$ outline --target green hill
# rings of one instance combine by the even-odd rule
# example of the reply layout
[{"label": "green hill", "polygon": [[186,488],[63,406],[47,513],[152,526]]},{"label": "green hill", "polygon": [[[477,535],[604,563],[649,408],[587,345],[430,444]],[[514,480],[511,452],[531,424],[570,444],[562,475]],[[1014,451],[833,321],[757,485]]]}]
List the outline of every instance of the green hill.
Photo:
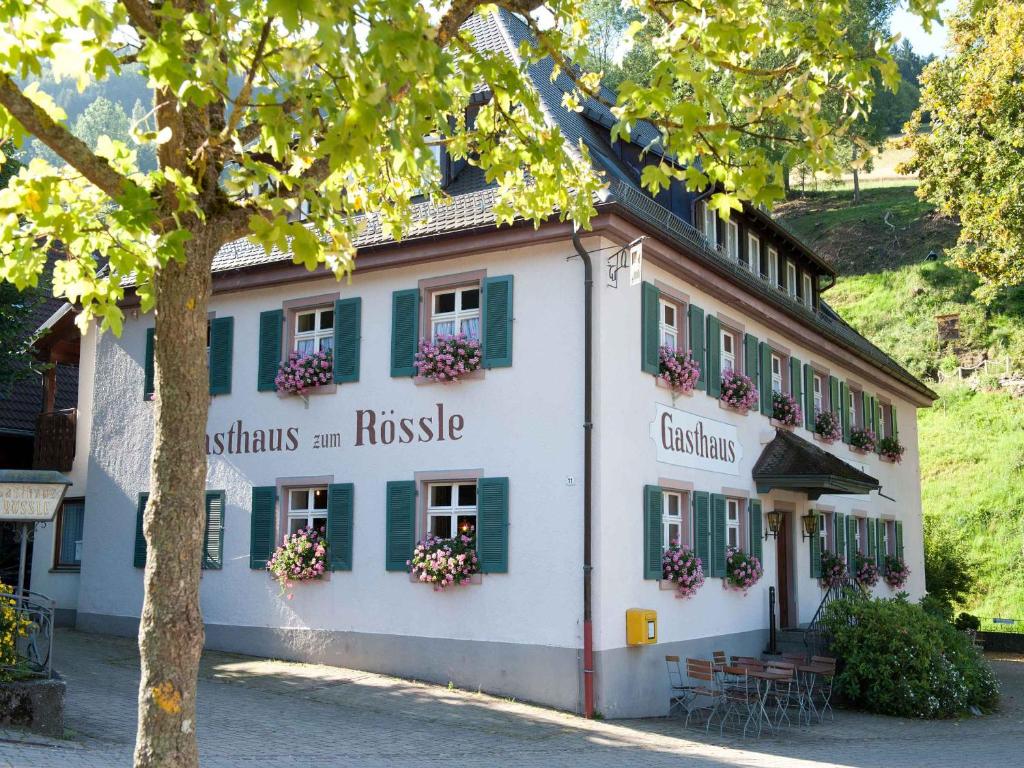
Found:
[{"label": "green hill", "polygon": [[[969,382],[946,376],[946,383],[937,383],[940,371],[955,372],[960,364],[1008,359],[1014,370],[1024,372],[1024,289],[1011,290],[987,307],[972,298],[978,280],[944,260],[944,249],[954,244],[959,230],[955,223],[938,217],[931,206],[916,199],[912,184],[865,188],[859,205],[853,205],[850,190],[812,193],[778,207],[777,213],[785,224],[832,262],[843,276],[824,297],[846,320],[917,375],[929,381],[941,396],[934,406],[919,413],[923,506],[928,525],[937,535],[962,547],[974,565],[978,585],[964,608],[982,617],[1024,618],[1024,400],[1013,396],[989,376]],[[960,339],[939,348],[936,315],[959,314]],[[925,260],[930,250],[937,253],[936,261]]]}]

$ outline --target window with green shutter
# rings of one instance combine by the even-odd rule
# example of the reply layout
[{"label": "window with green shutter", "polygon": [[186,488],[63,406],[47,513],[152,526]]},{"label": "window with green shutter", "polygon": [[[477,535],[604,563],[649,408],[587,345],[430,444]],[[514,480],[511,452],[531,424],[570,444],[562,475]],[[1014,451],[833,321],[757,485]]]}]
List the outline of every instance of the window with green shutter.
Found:
[{"label": "window with green shutter", "polygon": [[663,502],[663,492],[661,486],[645,485],[643,503],[643,540],[644,562],[644,579],[662,579],[662,558],[663,548],[662,544],[663,530],[662,522]]},{"label": "window with green shutter", "polygon": [[866,559],[876,559],[877,547],[877,533],[876,520],[870,518],[866,520],[867,538],[867,547],[864,554]]},{"label": "window with green shutter", "polygon": [[842,409],[841,404],[841,400],[840,383],[837,377],[833,376],[829,376],[828,382],[829,386],[829,409],[838,415]]},{"label": "window with green shutter", "polygon": [[208,360],[209,374],[209,390],[211,395],[222,395],[231,393],[232,375],[233,337],[233,317],[215,317],[210,320],[208,325],[209,339],[209,356]]},{"label": "window with green shutter", "polygon": [[513,319],[513,275],[484,278],[482,285],[482,296],[483,314],[481,344],[483,352],[483,366],[489,368],[508,367],[512,365]]},{"label": "window with green shutter", "polygon": [[155,337],[155,328],[147,328],[145,336],[144,369],[144,400],[152,400],[155,392],[155,364],[154,359]]},{"label": "window with green shutter", "polygon": [[505,477],[479,478],[477,484],[477,504],[476,545],[481,573],[508,573],[509,479]]},{"label": "window with green shutter", "polygon": [[896,521],[894,525],[895,531],[895,550],[897,558],[904,559],[903,523],[900,521]]},{"label": "window with green shutter", "polygon": [[798,358],[791,356],[789,360],[790,384],[790,394],[799,406],[803,401],[803,387],[802,364]]},{"label": "window with green shutter", "polygon": [[327,491],[327,537],[329,561],[330,571],[347,571],[352,569],[354,486],[350,483],[329,484]]},{"label": "window with green shutter", "polygon": [[643,372],[658,376],[660,369],[659,347],[660,303],[660,292],[654,284],[644,281],[641,286],[641,367]]},{"label": "window with green shutter", "polygon": [[275,381],[281,361],[284,314],[282,309],[275,309],[261,312],[259,326],[258,371],[257,391],[276,391]]},{"label": "window with green shutter", "polygon": [[810,538],[809,545],[809,558],[810,574],[812,578],[821,578],[822,574],[822,565],[821,561],[822,547],[822,541],[820,536],[816,534]]},{"label": "window with green shutter", "polygon": [[416,485],[414,481],[388,481],[386,488],[386,553],[385,566],[387,571],[404,571],[408,569],[407,562],[411,558],[415,543],[415,521]]},{"label": "window with green shutter", "polygon": [[755,556],[763,563],[763,529],[762,504],[760,500],[755,499],[751,499],[748,503],[749,534],[750,544],[750,553]]},{"label": "window with green shutter", "polygon": [[876,518],[874,522],[876,530],[874,556],[876,565],[880,570],[884,565],[884,558],[886,554],[886,541],[887,533],[886,522],[880,518]]},{"label": "window with green shutter", "polygon": [[850,416],[850,409],[848,403],[849,398],[847,385],[844,380],[839,383],[839,412],[842,431],[842,436],[843,442],[849,444],[851,439],[851,434],[852,426]]},{"label": "window with green shutter", "polygon": [[361,297],[346,298],[334,301],[333,334],[333,379],[335,383],[350,383],[359,381],[360,369],[361,339]]},{"label": "window with green shutter", "polygon": [[847,550],[846,554],[849,572],[852,574],[855,568],[856,558],[858,551],[859,525],[859,519],[851,515],[847,517]]},{"label": "window with green shutter", "polygon": [[710,500],[711,514],[711,536],[710,577],[724,577],[726,572],[726,556],[727,536],[726,513],[726,496],[718,494],[711,494]]},{"label": "window with green shutter", "polygon": [[148,492],[143,492],[138,495],[135,535],[133,554],[133,566],[139,568],[144,568],[146,561],[147,545],[144,534],[144,526],[143,521],[145,508],[147,504],[149,495]]},{"label": "window with green shutter", "polygon": [[721,362],[722,340],[722,331],[719,319],[715,315],[707,314],[706,319],[707,330],[706,337],[706,363],[707,369],[705,377],[708,394],[717,399],[721,394],[721,381],[722,369]]},{"label": "window with green shutter", "polygon": [[847,530],[846,515],[842,513],[836,513],[833,515],[834,527],[833,541],[834,549],[834,554],[845,557],[847,553],[846,534]]},{"label": "window with green shutter", "polygon": [[761,413],[770,417],[773,412],[772,396],[773,392],[772,375],[772,349],[766,342],[760,342],[759,381],[759,396]]},{"label": "window with green shutter", "polygon": [[705,574],[710,576],[711,560],[711,534],[710,497],[709,493],[704,491],[695,491],[692,495],[693,500],[694,532],[694,550],[697,556],[701,560]]},{"label": "window with green shutter", "polygon": [[277,537],[275,533],[277,490],[275,486],[257,486],[252,488],[251,495],[250,542],[250,569],[265,569],[268,562],[272,555]]},{"label": "window with green shutter", "polygon": [[694,387],[697,390],[705,390],[707,381],[706,366],[705,315],[701,308],[691,303],[688,308],[688,323],[690,350],[693,360],[699,365],[699,377]]},{"label": "window with green shutter", "polygon": [[804,420],[806,429],[813,432],[815,424],[816,415],[815,392],[815,374],[814,370],[810,364],[803,364],[803,396]]},{"label": "window with green shutter", "polygon": [[756,336],[746,332],[743,339],[744,353],[744,364],[743,373],[751,379],[754,384],[755,388],[759,388],[759,341]]},{"label": "window with green shutter", "polygon": [[225,492],[221,490],[206,491],[205,498],[205,520],[202,568],[214,570],[221,569],[223,565],[223,538],[225,515]]},{"label": "window with green shutter", "polygon": [[390,365],[392,377],[414,376],[416,372],[415,365],[415,356],[418,350],[419,334],[420,289],[407,289],[392,292],[392,319]]}]

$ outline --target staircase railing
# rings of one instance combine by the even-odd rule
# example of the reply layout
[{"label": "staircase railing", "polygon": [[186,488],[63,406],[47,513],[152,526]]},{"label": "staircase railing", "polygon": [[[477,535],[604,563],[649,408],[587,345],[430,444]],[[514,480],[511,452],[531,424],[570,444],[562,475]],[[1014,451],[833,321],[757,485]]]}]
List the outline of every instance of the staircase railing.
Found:
[{"label": "staircase railing", "polygon": [[828,631],[821,622],[827,608],[835,601],[860,595],[860,590],[853,578],[846,577],[841,579],[834,580],[827,589],[811,621],[804,631],[804,645],[811,651],[821,651],[828,645]]}]

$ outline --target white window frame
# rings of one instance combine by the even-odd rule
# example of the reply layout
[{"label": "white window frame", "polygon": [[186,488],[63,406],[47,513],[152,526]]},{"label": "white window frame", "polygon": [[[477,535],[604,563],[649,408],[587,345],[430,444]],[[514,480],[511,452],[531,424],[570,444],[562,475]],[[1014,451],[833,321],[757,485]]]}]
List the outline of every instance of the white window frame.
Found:
[{"label": "white window frame", "polygon": [[888,419],[891,406],[883,402],[877,402],[878,415],[879,433],[877,436],[878,440],[883,439],[889,435],[890,428]]},{"label": "white window frame", "polygon": [[705,237],[709,242],[712,248],[717,247],[717,216],[704,199],[697,202],[696,221],[696,227]]},{"label": "white window frame", "polygon": [[[742,538],[742,500],[737,498],[726,498],[726,546],[744,549]],[[732,532],[735,531],[735,544],[732,543]]]},{"label": "white window frame", "polygon": [[796,264],[793,261],[786,259],[786,290],[789,296],[793,298],[797,298],[797,282],[798,276]]},{"label": "white window frame", "polygon": [[895,555],[895,552],[889,552],[889,546],[890,542],[895,540],[894,536],[890,537],[890,524],[894,529],[893,521],[883,520],[882,531],[882,547],[883,555]]},{"label": "white window frame", "polygon": [[[861,517],[855,517],[856,524],[854,538],[855,552],[863,555],[864,551],[862,548],[865,537],[862,532],[865,522],[865,518]],[[850,566],[851,570],[855,567],[855,563],[851,563]]]},{"label": "white window frame", "polygon": [[810,274],[805,272],[803,275],[803,287],[804,297],[803,295],[804,304],[809,308],[813,308],[813,280]]},{"label": "white window frame", "polygon": [[823,411],[824,407],[824,383],[823,376],[813,371],[812,376],[813,399],[814,413],[815,416]]},{"label": "white window frame", "polygon": [[[324,485],[289,487],[285,490],[288,495],[288,504],[285,531],[289,535],[295,532],[292,526],[293,521],[298,521],[302,523],[298,528],[308,528],[316,526],[316,520],[321,518],[324,522],[325,534],[328,515],[328,488]],[[303,507],[296,507],[294,503],[294,493],[306,493],[306,499]],[[318,503],[317,492],[322,492],[323,507],[314,506]]]},{"label": "white window frame", "polygon": [[761,242],[759,237],[751,233],[748,233],[748,240],[746,264],[749,270],[755,275],[760,274],[761,254]]},{"label": "white window frame", "polygon": [[768,278],[771,285],[777,288],[779,284],[779,252],[775,247],[769,246],[767,250],[768,256]]},{"label": "white window frame", "polygon": [[[720,335],[721,369],[721,373],[724,374],[728,371],[738,372],[736,365],[737,360],[736,355],[736,336],[730,331],[723,328]],[[727,340],[732,349],[730,352],[726,349]]]},{"label": "white window frame", "polygon": [[857,419],[857,414],[858,410],[856,406],[856,398],[857,392],[851,388],[847,387],[847,406],[850,429],[859,428],[863,425],[858,424]]},{"label": "white window frame", "polygon": [[819,537],[821,552],[830,551],[829,546],[829,533],[831,516],[818,510],[810,510],[818,517],[819,527],[817,534]]},{"label": "white window frame", "polygon": [[[673,538],[671,532],[674,526],[677,530],[677,538],[680,544],[685,546],[689,543],[683,540],[685,532],[685,515],[688,508],[687,495],[684,491],[670,490],[663,490],[662,523],[662,536],[663,548],[667,548],[672,542]],[[670,513],[671,503],[674,499],[677,505],[675,515]]]},{"label": "white window frame", "polygon": [[[473,517],[472,530],[474,534],[478,517],[478,499],[476,493],[477,481],[460,481],[448,480],[426,483],[427,498],[426,521],[426,533],[432,533],[434,529],[433,520],[439,518],[449,518],[450,536],[454,536],[459,532],[458,517]],[[435,505],[434,500],[434,489],[440,487],[451,487],[451,505]],[[473,486],[475,503],[469,505],[460,504],[460,496],[459,489],[464,486]]]},{"label": "white window frame", "polygon": [[[783,365],[782,356],[773,352],[771,355],[771,380],[773,393],[784,393]],[[776,363],[779,369],[776,372]]]},{"label": "white window frame", "polygon": [[726,223],[726,252],[729,258],[735,262],[739,263],[740,247],[740,235],[738,222],[733,219],[729,219]]},{"label": "white window frame", "polygon": [[[306,350],[303,354],[310,354],[320,351],[328,351],[333,352],[334,330],[334,324],[337,320],[334,316],[334,306],[328,306],[297,310],[294,313],[294,332],[292,344],[293,351],[299,352],[301,343],[309,342],[313,345],[311,350]],[[314,326],[312,330],[306,331],[299,331],[300,318],[314,315]],[[328,312],[331,317],[331,326],[324,327],[324,317]]]},{"label": "white window frame", "polygon": [[[436,341],[438,337],[437,327],[441,324],[451,323],[453,328],[453,335],[460,334],[464,321],[477,320],[475,333],[466,333],[469,337],[479,340],[482,320],[481,306],[482,300],[482,290],[480,282],[469,285],[439,288],[430,291],[429,317],[430,337],[432,341]],[[438,298],[447,294],[455,294],[454,311],[444,312],[436,311]],[[462,309],[463,298],[467,293],[476,291],[477,297],[477,304],[476,308]]]},{"label": "white window frame", "polygon": [[[682,335],[681,319],[682,314],[680,305],[676,302],[663,298],[659,298],[659,337],[661,346],[670,346],[675,349],[680,349],[679,341]],[[674,317],[674,323],[668,323],[665,317],[667,310],[671,310]],[[667,343],[669,338],[671,338],[671,343]]]}]

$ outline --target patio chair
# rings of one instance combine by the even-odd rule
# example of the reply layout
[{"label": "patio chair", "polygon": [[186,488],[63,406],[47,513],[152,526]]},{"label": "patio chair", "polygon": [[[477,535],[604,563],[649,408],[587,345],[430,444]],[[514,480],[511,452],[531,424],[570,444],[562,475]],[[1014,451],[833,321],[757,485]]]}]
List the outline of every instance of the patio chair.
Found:
[{"label": "patio chair", "polygon": [[736,731],[745,737],[757,716],[757,736],[761,731],[760,706],[757,683],[749,677],[747,668],[739,666],[728,666],[723,669],[728,681],[724,687],[722,697],[723,709],[720,727],[720,736],[733,722]]},{"label": "patio chair", "polygon": [[689,687],[685,681],[680,664],[680,656],[666,655],[665,659],[667,668],[670,690],[669,708],[667,716],[671,718],[674,708],[686,709],[686,703],[689,698]]},{"label": "patio chair", "polygon": [[785,661],[797,664],[804,664],[807,660],[807,656],[805,653],[793,652],[783,653],[781,658]]},{"label": "patio chair", "polygon": [[786,680],[773,680],[770,687],[770,697],[769,706],[774,706],[775,718],[774,722],[776,727],[781,726],[783,719],[788,726],[792,724],[788,713],[790,709],[796,707],[798,711],[798,723],[802,721],[805,711],[804,699],[800,687],[795,663],[784,661],[774,661],[767,665],[765,671],[774,674],[787,675]]},{"label": "patio chair", "polygon": [[687,715],[684,727],[688,727],[690,719],[697,712],[707,712],[707,719],[705,725],[705,732],[709,732],[710,726],[715,716],[722,704],[722,689],[719,682],[719,678],[711,661],[703,659],[686,658],[686,674],[688,679],[695,682],[688,688],[689,698],[686,703]]},{"label": "patio chair", "polygon": [[833,690],[833,684],[836,671],[837,660],[833,657],[819,656],[812,656],[812,663],[822,665],[827,670],[816,675],[815,689],[820,701],[820,706],[817,707],[819,722],[823,721],[826,708],[830,715],[830,719],[834,719],[834,712],[830,703]]}]

